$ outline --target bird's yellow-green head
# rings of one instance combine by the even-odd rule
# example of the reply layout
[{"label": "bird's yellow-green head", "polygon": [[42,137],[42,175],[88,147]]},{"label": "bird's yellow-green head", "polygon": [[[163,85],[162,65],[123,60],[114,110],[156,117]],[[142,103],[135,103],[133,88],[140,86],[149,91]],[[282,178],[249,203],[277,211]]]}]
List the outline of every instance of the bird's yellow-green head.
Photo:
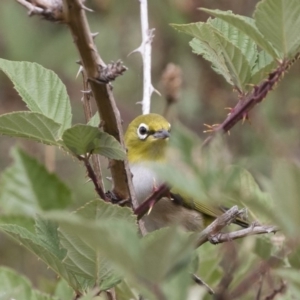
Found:
[{"label": "bird's yellow-green head", "polygon": [[125,142],[128,153],[128,159],[130,163],[134,163],[148,161],[159,161],[164,160],[167,145],[171,127],[170,123],[163,117],[157,114],[147,114],[145,115],[141,115],[134,119],[129,125],[126,132],[125,137]]}]

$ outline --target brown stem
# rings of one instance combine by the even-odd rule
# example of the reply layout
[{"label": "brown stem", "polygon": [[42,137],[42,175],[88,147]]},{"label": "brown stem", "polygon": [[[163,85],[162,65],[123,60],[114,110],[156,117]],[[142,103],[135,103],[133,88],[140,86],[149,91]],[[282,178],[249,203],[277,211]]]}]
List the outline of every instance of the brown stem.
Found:
[{"label": "brown stem", "polygon": [[105,194],[103,189],[102,188],[98,183],[98,179],[91,165],[90,166],[89,157],[77,156],[78,159],[84,162],[84,164],[87,170],[88,177],[90,178],[94,185],[96,191],[100,198],[107,202],[109,201]]},{"label": "brown stem", "polygon": [[213,138],[217,133],[225,133],[229,131],[237,122],[246,118],[250,110],[264,99],[267,95],[281,79],[286,71],[290,68],[293,63],[299,58],[300,54],[299,53],[291,60],[285,60],[279,64],[279,65],[274,71],[269,74],[268,78],[262,81],[262,83],[254,87],[251,93],[248,94],[241,98],[235,107],[231,111],[231,112],[223,122],[219,125],[213,128],[213,134],[207,137],[201,146],[206,146]]},{"label": "brown stem", "polygon": [[[82,73],[83,83],[83,97],[82,99],[85,117],[87,122],[92,118],[91,97],[91,93],[89,89],[89,84],[84,72],[80,72]],[[100,158],[98,154],[93,154],[91,157],[93,168],[94,171],[97,179],[97,183],[104,191],[104,185],[103,178],[101,170]]]},{"label": "brown stem", "polygon": [[[63,0],[65,20],[72,33],[74,42],[79,52],[83,68],[89,81],[92,92],[97,105],[100,117],[103,122],[103,130],[113,136],[124,146],[123,133],[120,115],[118,110],[112,93],[112,89],[110,85],[101,83],[100,72],[106,66],[98,53],[86,18],[84,7],[81,0]],[[134,194],[134,190],[131,181],[131,175],[127,161],[121,161],[111,160],[110,167],[112,178],[114,194],[121,199],[131,198],[133,207],[137,207],[137,203]]]}]

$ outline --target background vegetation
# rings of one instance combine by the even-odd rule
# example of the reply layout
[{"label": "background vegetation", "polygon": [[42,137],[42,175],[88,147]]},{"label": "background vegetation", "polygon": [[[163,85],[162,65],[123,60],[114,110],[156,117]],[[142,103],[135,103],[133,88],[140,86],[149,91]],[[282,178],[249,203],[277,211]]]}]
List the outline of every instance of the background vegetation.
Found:
[{"label": "background vegetation", "polygon": [[[169,24],[174,23],[180,24],[206,20],[209,15],[196,9],[199,7],[226,10],[233,10],[234,13],[251,16],[258,1],[222,0],[215,1],[177,0],[160,1],[150,0],[149,5],[150,27],[156,28],[153,45],[152,72],[154,86],[163,93],[161,76],[168,63],[173,62],[181,68],[183,82],[178,103],[171,109],[170,120],[178,119],[202,139],[206,138],[204,123],[211,124],[222,122],[228,112],[223,108],[235,106],[237,95],[221,76],[216,74],[203,58],[192,53],[188,45],[189,37],[174,30]],[[237,124],[225,140],[231,163],[244,167],[252,173],[261,187],[268,178],[274,176],[274,162],[284,159],[299,167],[300,128],[299,83],[300,68],[297,62],[275,90],[269,94],[267,99],[250,113],[251,126],[248,122]],[[72,103],[74,123],[85,123],[81,100],[82,80],[75,77],[78,70],[76,50],[66,27],[44,21],[36,17],[29,19],[23,7],[11,0],[5,0],[0,2],[0,57],[8,60],[36,62],[58,74],[67,87]],[[136,54],[126,56],[140,44],[140,22],[138,1],[94,0],[86,4],[96,11],[87,15],[93,31],[100,31],[96,41],[99,51],[105,61],[121,59],[129,70],[113,84],[115,97],[123,119],[125,128],[130,120],[141,113],[141,107],[135,104],[142,98],[142,68],[140,56]],[[61,151],[53,151],[47,146],[18,139],[14,139],[2,136],[0,146],[1,153],[0,168],[2,172],[12,163],[11,149],[16,144],[38,159],[67,183],[72,190],[73,200],[71,207],[77,208],[95,196],[91,183],[85,184],[85,170],[82,165]],[[199,272],[210,285],[215,286],[226,271],[233,267],[235,278],[232,285],[237,285],[243,274],[249,271],[249,266],[261,258],[267,258],[274,248],[260,245],[265,239],[248,238],[238,243],[238,248],[229,245],[217,247],[207,244],[199,249],[202,259]],[[35,286],[47,292],[53,292],[57,277],[29,252],[1,234],[0,264],[11,267],[29,277]],[[20,110],[25,110],[25,106],[5,75],[0,73],[0,114]],[[165,98],[154,95],[152,102],[152,112],[162,113],[165,105]],[[267,288],[270,293],[281,285],[280,277],[273,278],[269,273]],[[296,167],[297,176],[283,183],[282,189],[291,190],[292,181],[297,185],[298,171]],[[297,265],[299,259],[297,250],[293,258]],[[250,250],[257,255],[245,259]],[[273,244],[278,242],[281,247],[282,239],[278,238]],[[278,174],[280,179],[290,172]],[[231,264],[227,265],[229,256]],[[291,210],[299,208],[295,206]],[[294,196],[298,195],[296,190]]]}]

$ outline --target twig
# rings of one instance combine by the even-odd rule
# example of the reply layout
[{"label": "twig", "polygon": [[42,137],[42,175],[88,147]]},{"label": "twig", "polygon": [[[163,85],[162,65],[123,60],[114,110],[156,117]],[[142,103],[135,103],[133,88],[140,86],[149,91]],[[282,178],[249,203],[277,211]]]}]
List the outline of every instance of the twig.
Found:
[{"label": "twig", "polygon": [[102,188],[98,183],[98,179],[91,165],[90,166],[89,158],[86,156],[77,156],[78,159],[83,162],[87,170],[88,177],[91,179],[94,185],[96,191],[100,198],[107,202],[109,201],[105,194],[103,189]]},{"label": "twig", "polygon": [[206,287],[208,291],[208,293],[212,295],[214,294],[214,290],[206,283],[198,276],[194,274],[192,274],[192,277],[195,283],[199,284],[197,285],[202,285]]},{"label": "twig", "polygon": [[271,294],[266,297],[265,300],[271,300],[275,299],[275,297],[279,294],[284,293],[284,292],[286,288],[286,283],[282,280],[281,279],[281,284],[279,288],[275,289],[274,290]]},{"label": "twig", "polygon": [[137,219],[140,220],[146,213],[150,211],[155,204],[164,196],[169,192],[169,187],[165,184],[163,184],[155,191],[139,206],[134,210],[134,214],[137,215]]},{"label": "twig", "polygon": [[228,291],[229,287],[232,282],[233,281],[235,272],[238,266],[238,255],[236,247],[237,246],[233,243],[228,243],[224,245],[225,252],[223,256],[220,266],[221,265],[224,274],[218,285],[216,289],[216,294],[215,299],[219,300],[224,299],[229,299],[228,295]]},{"label": "twig", "polygon": [[239,210],[237,206],[234,206],[228,210],[223,214],[217,218],[199,234],[199,236],[197,240],[197,247],[199,247],[206,242],[210,240],[226,226],[233,222],[233,221],[236,217],[242,213],[243,212]]},{"label": "twig", "polygon": [[28,12],[29,16],[34,15],[39,15],[46,19],[46,20],[54,22],[64,22],[64,17],[62,9],[62,1],[60,0],[34,0],[30,1],[22,0],[16,0],[17,2],[28,9]]},{"label": "twig", "polygon": [[267,95],[281,79],[286,71],[290,68],[293,63],[300,57],[300,53],[298,53],[291,61],[285,60],[279,64],[279,65],[274,71],[270,73],[267,79],[262,81],[262,83],[256,86],[254,86],[253,90],[250,94],[246,95],[244,99],[240,99],[236,106],[232,108],[230,113],[224,121],[224,122],[217,126],[212,129],[213,134],[207,137],[201,146],[206,146],[213,138],[217,133],[225,133],[229,131],[237,122],[244,119],[248,117],[248,114],[250,110],[264,99]]},{"label": "twig", "polygon": [[[90,102],[91,93],[89,89],[89,85],[86,76],[82,69],[81,75],[82,73],[83,84],[83,88],[84,90],[82,99],[83,105],[86,121],[87,122],[91,119],[92,115],[91,100]],[[101,168],[100,159],[99,155],[95,154],[94,153],[91,157],[93,168],[94,171],[97,179],[97,186],[99,186],[104,190],[103,176],[102,175]]]},{"label": "twig", "polygon": [[245,294],[248,290],[252,288],[253,284],[257,282],[260,278],[262,276],[268,272],[271,269],[277,266],[281,263],[282,260],[280,258],[273,256],[272,255],[269,259],[261,263],[255,270],[245,277],[242,281],[230,294],[230,299],[241,299],[241,296]]},{"label": "twig", "polygon": [[239,215],[243,213],[243,210],[238,210],[237,206],[234,206],[228,210],[223,214],[217,218],[199,234],[197,245],[197,248],[209,240],[213,245],[214,244],[222,243],[252,235],[262,234],[266,233],[277,232],[279,229],[275,226],[266,226],[254,224],[247,228],[232,232],[226,233],[219,232],[226,226],[233,222]]},{"label": "twig", "polygon": [[264,234],[267,233],[275,233],[279,230],[277,226],[273,226],[252,225],[249,228],[241,229],[237,231],[226,233],[220,233],[216,235],[213,236],[210,241],[214,244],[222,243],[241,238],[252,235]]}]

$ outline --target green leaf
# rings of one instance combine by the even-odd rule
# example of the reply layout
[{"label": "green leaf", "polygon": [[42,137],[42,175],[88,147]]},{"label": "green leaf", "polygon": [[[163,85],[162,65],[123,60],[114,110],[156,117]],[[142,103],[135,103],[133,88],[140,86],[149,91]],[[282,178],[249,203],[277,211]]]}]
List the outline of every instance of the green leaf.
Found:
[{"label": "green leaf", "polygon": [[212,63],[212,67],[217,73],[222,75],[229,84],[234,85],[229,71],[227,67],[220,47],[219,46],[219,40],[215,36],[213,28],[210,25],[201,22],[183,25],[171,24],[172,27],[179,31],[190,35],[195,37],[190,43],[194,53],[204,56],[202,57]]},{"label": "green leaf", "polygon": [[273,168],[272,181],[270,185],[267,188],[271,194],[274,201],[274,208],[273,213],[271,216],[274,221],[285,233],[287,235],[293,238],[296,236],[300,225],[300,212],[298,208],[299,204],[300,186],[299,187],[300,177],[300,171],[299,167],[291,163],[286,162],[282,161],[276,162]]},{"label": "green leaf", "polygon": [[[174,28],[180,31],[193,36],[195,39],[190,44],[195,53],[203,55],[204,58],[212,62],[214,70],[218,73],[224,76],[228,83],[237,87],[241,92],[245,89],[247,81],[250,77],[251,73],[250,65],[240,48],[231,42],[231,38],[236,41],[234,42],[244,49],[243,51],[249,52],[248,47],[242,46],[240,37],[237,37],[236,30],[228,30],[228,25],[226,25],[225,35],[219,31],[220,27],[225,27],[225,23],[215,22],[214,27],[212,24],[199,22],[185,25],[179,25],[171,24]],[[250,54],[248,59],[253,60],[253,58]]]},{"label": "green leaf", "polygon": [[0,59],[0,68],[10,79],[14,83],[14,87],[18,92],[31,111],[40,113],[52,120],[61,125],[59,136],[61,136],[64,130],[70,127],[72,118],[70,102],[65,86],[54,72],[50,71],[35,63],[27,62],[17,62]]},{"label": "green leaf", "polygon": [[21,275],[8,268],[4,267],[0,267],[0,299],[3,300],[10,300],[14,298],[20,300],[28,300],[32,299],[32,288],[31,284],[28,279]]},{"label": "green leaf", "polygon": [[36,290],[34,290],[29,280],[23,276],[8,268],[4,267],[0,267],[0,300],[11,300],[15,299],[20,300],[59,300],[58,298],[54,297]]},{"label": "green leaf", "polygon": [[55,288],[55,290],[54,295],[60,299],[69,300],[73,300],[75,295],[75,293],[73,289],[72,289],[64,279],[60,279]]},{"label": "green leaf", "polygon": [[210,19],[209,18],[208,23],[213,26],[214,29],[218,31],[219,34],[229,41],[235,46],[240,49],[243,55],[244,55],[248,62],[251,68],[253,67],[257,58],[257,48],[255,42],[251,39],[248,36],[238,29],[230,24],[220,19],[216,18],[214,19]]},{"label": "green leaf", "polygon": [[252,70],[251,75],[251,82],[249,83],[256,84],[260,83],[263,79],[266,79],[267,75],[268,74],[273,70],[276,68],[276,61],[269,55],[264,51],[261,51],[258,55],[256,64]]},{"label": "green leaf", "polygon": [[106,133],[101,131],[97,128],[87,125],[78,124],[69,129],[65,131],[62,138],[65,145],[73,154],[78,155],[83,155],[87,153],[99,154],[109,158],[114,159],[120,160],[125,159],[126,155],[124,150],[116,139],[110,135]]},{"label": "green leaf", "polygon": [[[66,250],[61,248],[57,249],[58,240],[53,244],[53,236],[52,239],[51,246],[45,240],[50,234],[46,231],[51,232],[53,229],[53,224],[49,224],[50,228],[47,230],[44,226],[44,239],[41,239],[36,232],[33,232],[27,228],[28,224],[29,224],[28,217],[26,218],[22,216],[17,217],[15,216],[10,217],[6,216],[0,216],[0,229],[23,245],[28,249],[35,254],[42,260],[61,277],[65,279],[75,290],[82,290],[77,278],[69,271],[63,260],[66,254]],[[41,234],[41,229],[39,229],[39,234]],[[56,249],[55,252],[51,250]],[[32,222],[35,221],[31,218]]]},{"label": "green leaf", "polygon": [[12,153],[14,160],[14,164],[3,173],[0,183],[0,198],[1,210],[6,213],[25,214],[34,215],[38,212],[45,210],[60,209],[64,208],[69,205],[72,199],[72,195],[70,190],[55,174],[51,174],[36,160],[28,155],[20,149],[15,149]]},{"label": "green leaf", "polygon": [[7,135],[13,137],[20,137],[25,138],[39,142],[44,144],[53,145],[59,146],[61,144],[57,141],[58,137],[58,133],[60,125],[43,115],[39,113],[31,112],[16,112],[12,113],[4,114],[0,116],[0,134]]},{"label": "green leaf", "polygon": [[146,272],[142,275],[153,282],[159,282],[164,280],[167,276],[173,275],[189,264],[192,255],[191,255],[195,247],[195,238],[189,233],[180,231],[175,226],[170,228],[165,228],[149,233],[142,239],[143,255],[143,262]]},{"label": "green leaf", "polygon": [[69,269],[76,274],[82,277],[93,280],[95,285],[99,286],[102,289],[107,289],[113,286],[119,282],[121,278],[119,274],[115,272],[107,258],[111,259],[114,266],[116,261],[121,262],[129,268],[133,268],[135,264],[135,260],[137,256],[136,247],[138,243],[138,237],[136,231],[136,227],[131,225],[127,222],[116,220],[107,220],[104,222],[90,222],[85,219],[72,217],[56,219],[59,224],[60,239],[62,244],[68,251],[65,262]]},{"label": "green leaf", "polygon": [[206,12],[225,21],[238,29],[246,34],[250,38],[259,46],[275,59],[279,56],[276,53],[276,52],[272,46],[259,31],[255,25],[255,21],[251,18],[239,15],[234,14],[230,11],[213,10],[204,8],[201,8],[201,10]]},{"label": "green leaf", "polygon": [[267,41],[271,42],[272,44],[280,53],[281,58],[292,58],[300,49],[300,37],[299,33],[300,23],[300,0],[264,0],[259,2],[256,8],[254,15],[256,25]]},{"label": "green leaf", "polygon": [[[111,230],[105,223],[124,222],[125,229],[127,222],[134,230],[134,236],[136,236],[137,227],[136,226],[136,218],[130,209],[116,206],[105,202],[101,200],[96,200],[87,204],[75,212],[78,219],[70,219],[69,221],[59,220],[61,242],[64,248],[68,250],[67,256],[64,261],[72,272],[88,279],[94,280],[95,284],[99,285],[100,288],[105,290],[113,286],[119,282],[121,277],[114,270],[106,258],[101,252],[101,246],[96,245],[99,243],[110,243],[109,239],[118,235],[112,226]],[[81,226],[81,222],[88,225],[81,232],[77,230],[77,226]],[[114,250],[122,251],[119,246]],[[126,239],[126,229],[123,233]],[[96,221],[102,221],[101,224]],[[97,239],[93,241],[96,235]],[[127,240],[130,241],[129,235]],[[99,230],[97,234],[97,227]],[[92,237],[87,238],[89,235]],[[95,221],[93,224],[91,221]]]},{"label": "green leaf", "polygon": [[95,127],[97,127],[98,128],[100,124],[100,117],[98,112],[96,112],[93,117],[89,120],[88,125]]},{"label": "green leaf", "polygon": [[93,220],[98,221],[96,220],[111,219],[117,219],[117,220],[121,219],[129,222],[134,225],[136,225],[136,216],[134,215],[132,210],[126,207],[122,207],[108,203],[107,203],[99,199],[91,201],[80,208],[76,211],[76,215],[80,216],[89,220]]},{"label": "green leaf", "polygon": [[227,66],[229,70],[234,84],[240,91],[244,91],[251,75],[251,69],[249,64],[245,56],[243,55],[241,50],[228,40],[220,33],[216,32],[216,36],[217,36],[220,42],[220,46]]},{"label": "green leaf", "polygon": [[291,254],[288,255],[288,260],[291,266],[294,268],[299,270],[300,268],[300,248],[299,246],[294,248],[297,248],[293,250]]}]

